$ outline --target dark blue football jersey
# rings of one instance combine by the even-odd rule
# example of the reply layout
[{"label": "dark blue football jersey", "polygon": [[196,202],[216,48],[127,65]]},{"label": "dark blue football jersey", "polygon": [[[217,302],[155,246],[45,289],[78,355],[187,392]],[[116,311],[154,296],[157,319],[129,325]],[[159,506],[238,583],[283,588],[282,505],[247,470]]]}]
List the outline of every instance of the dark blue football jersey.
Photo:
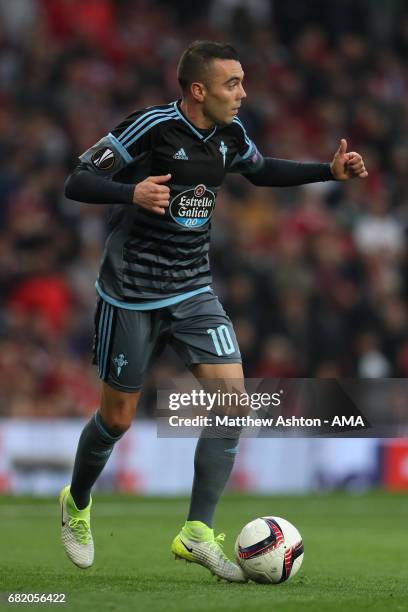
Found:
[{"label": "dark blue football jersey", "polygon": [[183,114],[178,101],[165,105],[149,107],[133,113],[79,158],[89,170],[114,181],[135,184],[152,175],[172,174],[168,185],[170,189],[170,205],[163,217],[135,205],[117,205],[113,207],[110,222],[110,233],[107,239],[97,284],[98,292],[123,304],[146,304],[201,290],[211,283],[209,260],[210,230],[218,193],[227,172],[255,172],[263,159],[248,136],[240,119],[236,116],[231,124],[205,130],[195,127]]}]

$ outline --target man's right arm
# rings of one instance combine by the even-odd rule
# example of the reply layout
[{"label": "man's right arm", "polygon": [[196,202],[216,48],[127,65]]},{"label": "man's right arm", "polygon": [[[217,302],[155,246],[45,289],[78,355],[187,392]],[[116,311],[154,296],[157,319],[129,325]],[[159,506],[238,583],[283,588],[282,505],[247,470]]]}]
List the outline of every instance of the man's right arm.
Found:
[{"label": "man's right arm", "polygon": [[133,204],[135,185],[118,182],[114,180],[115,176],[132,161],[132,153],[123,147],[117,139],[110,133],[80,155],[78,164],[65,183],[65,194],[68,198],[82,202],[100,204]]},{"label": "man's right arm", "polygon": [[119,204],[136,204],[150,211],[161,215],[165,215],[165,208],[169,206],[170,189],[164,184],[172,178],[170,174],[162,176],[150,176],[135,185],[116,182],[102,176],[89,169],[87,165],[81,162],[68,178],[65,184],[65,194],[67,198],[82,202],[108,205]]},{"label": "man's right arm", "polygon": [[67,198],[78,201],[89,203],[113,205],[111,204],[133,204],[135,185],[116,182],[107,179],[89,170],[86,164],[80,163],[68,178],[65,183],[65,194]]},{"label": "man's right arm", "polygon": [[151,110],[143,109],[132,114],[119,124],[115,129],[92,146],[79,157],[80,162],[65,183],[65,193],[68,198],[82,202],[109,205],[119,204],[131,205],[136,204],[154,213],[164,215],[165,209],[169,204],[170,190],[166,184],[170,179],[171,175],[157,176],[150,176],[136,184],[121,183],[114,178],[130,163],[137,163],[137,159],[152,151],[155,141],[152,135],[156,124],[169,119],[172,115],[172,110]]}]

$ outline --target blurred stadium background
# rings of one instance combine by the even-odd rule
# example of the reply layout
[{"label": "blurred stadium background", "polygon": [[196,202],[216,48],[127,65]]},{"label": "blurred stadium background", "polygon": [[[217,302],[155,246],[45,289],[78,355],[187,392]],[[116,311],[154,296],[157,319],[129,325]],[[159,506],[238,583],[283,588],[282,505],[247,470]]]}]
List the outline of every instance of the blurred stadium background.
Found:
[{"label": "blurred stadium background", "polygon": [[[236,327],[247,377],[406,377],[408,373],[408,266],[406,240],[408,225],[408,73],[408,9],[405,1],[251,0],[152,1],[147,0],[0,0],[0,491],[44,494],[56,492],[68,479],[82,422],[98,407],[99,383],[90,361],[95,296],[94,285],[106,230],[107,207],[74,203],[64,198],[63,185],[78,156],[133,108],[164,102],[179,97],[175,68],[180,53],[190,41],[199,38],[230,41],[239,49],[246,76],[247,99],[241,115],[260,151],[271,156],[303,160],[330,161],[341,137],[348,137],[349,149],[363,152],[370,178],[345,184],[328,183],[293,189],[259,189],[239,177],[229,177],[217,203],[212,249],[215,288]],[[408,488],[408,444],[402,440],[249,440],[245,440],[230,486],[238,490],[268,492],[300,492],[347,487],[354,490],[380,485],[387,489]],[[157,440],[154,422],[155,389],[160,382],[184,371],[173,355],[165,354],[152,374],[133,430],[121,441],[99,483],[99,489],[161,494],[186,493],[190,489],[194,440]]]}]

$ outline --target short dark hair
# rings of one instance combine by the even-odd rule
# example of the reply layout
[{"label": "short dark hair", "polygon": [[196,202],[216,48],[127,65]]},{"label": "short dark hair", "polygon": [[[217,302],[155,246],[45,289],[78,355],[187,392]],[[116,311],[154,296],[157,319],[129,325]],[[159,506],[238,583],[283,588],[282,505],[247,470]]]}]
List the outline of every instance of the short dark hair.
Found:
[{"label": "short dark hair", "polygon": [[230,59],[239,61],[238,53],[230,44],[214,42],[204,40],[202,41],[198,40],[191,43],[183,53],[179,61],[177,69],[177,77],[183,93],[187,91],[190,84],[195,81],[200,81],[205,83],[208,69],[213,60],[218,59]]}]

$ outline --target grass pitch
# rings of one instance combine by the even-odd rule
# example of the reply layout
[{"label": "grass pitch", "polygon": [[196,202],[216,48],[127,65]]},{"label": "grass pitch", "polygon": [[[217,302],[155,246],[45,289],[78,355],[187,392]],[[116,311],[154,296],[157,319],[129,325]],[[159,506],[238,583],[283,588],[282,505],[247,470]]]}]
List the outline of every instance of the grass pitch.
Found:
[{"label": "grass pitch", "polygon": [[[3,594],[18,591],[28,593],[66,593],[67,605],[59,605],[64,609],[83,611],[123,611],[132,610],[153,612],[278,611],[382,611],[407,610],[408,581],[407,540],[408,499],[404,496],[376,492],[368,494],[349,496],[342,494],[287,497],[269,497],[230,495],[223,498],[216,515],[216,532],[226,531],[225,551],[232,556],[235,537],[244,524],[257,516],[272,514],[285,517],[297,526],[305,541],[305,559],[299,574],[288,582],[276,586],[251,583],[241,585],[218,582],[204,569],[198,566],[174,561],[169,550],[170,543],[184,521],[187,499],[140,498],[117,496],[96,496],[94,501],[93,530],[96,546],[96,564],[89,570],[77,570],[66,558],[59,540],[60,515],[56,499],[43,499],[0,497],[0,576],[1,608],[11,608]],[[58,608],[58,604],[37,604],[36,607]],[[34,604],[16,605],[20,609],[32,609]]]}]

